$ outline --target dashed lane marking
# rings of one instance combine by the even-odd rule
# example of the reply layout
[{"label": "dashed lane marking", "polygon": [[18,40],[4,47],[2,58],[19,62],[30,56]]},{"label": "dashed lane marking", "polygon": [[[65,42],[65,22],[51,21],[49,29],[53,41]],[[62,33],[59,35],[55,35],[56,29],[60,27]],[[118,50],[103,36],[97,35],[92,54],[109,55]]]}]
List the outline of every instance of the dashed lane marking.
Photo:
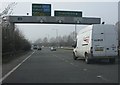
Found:
[{"label": "dashed lane marking", "polygon": [[65,60],[65,62],[68,62],[68,60]]},{"label": "dashed lane marking", "polygon": [[107,81],[111,81],[107,79],[100,75],[98,75],[97,78],[102,78],[100,79]]},{"label": "dashed lane marking", "polygon": [[69,64],[73,65],[75,64],[71,63]]},{"label": "dashed lane marking", "polygon": [[87,71],[87,69],[83,69],[83,71]]}]

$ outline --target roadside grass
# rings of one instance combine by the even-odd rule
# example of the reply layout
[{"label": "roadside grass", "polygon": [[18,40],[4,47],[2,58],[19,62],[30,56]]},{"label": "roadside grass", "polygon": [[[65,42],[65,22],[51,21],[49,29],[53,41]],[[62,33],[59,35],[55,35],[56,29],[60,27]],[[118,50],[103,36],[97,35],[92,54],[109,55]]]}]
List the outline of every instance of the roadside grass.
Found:
[{"label": "roadside grass", "polygon": [[21,51],[13,53],[8,53],[4,55],[2,55],[2,64],[6,64],[14,60],[15,59],[16,59],[28,53],[30,51]]}]

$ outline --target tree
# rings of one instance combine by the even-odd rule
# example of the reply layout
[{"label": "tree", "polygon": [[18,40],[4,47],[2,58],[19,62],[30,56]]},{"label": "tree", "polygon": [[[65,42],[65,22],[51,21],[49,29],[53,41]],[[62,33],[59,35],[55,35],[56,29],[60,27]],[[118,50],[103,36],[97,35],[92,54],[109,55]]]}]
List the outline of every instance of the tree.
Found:
[{"label": "tree", "polygon": [[51,46],[56,46],[56,38],[52,37],[51,39],[50,37],[49,44]]},{"label": "tree", "polygon": [[68,44],[66,45],[71,46],[73,42],[73,41],[72,37],[69,35],[67,41]]},{"label": "tree", "polygon": [[[3,54],[7,52],[10,53],[14,53],[15,54],[17,52],[22,51],[26,51],[30,50],[31,46],[30,42],[26,39],[25,38],[21,31],[16,27],[14,28],[13,29],[10,23],[4,24],[5,23],[1,23],[2,27],[2,50]],[[7,15],[11,14],[13,9],[11,8],[17,3],[12,3],[8,5],[5,9],[0,15],[0,17],[4,17],[2,16]]]},{"label": "tree", "polygon": [[0,12],[0,17],[7,15],[9,15],[13,14],[13,7],[18,3],[15,2],[13,2],[9,4],[2,12],[1,14]]},{"label": "tree", "polygon": [[48,41],[47,37],[45,37],[42,42],[42,43],[44,46],[48,46]]},{"label": "tree", "polygon": [[36,43],[42,43],[42,39],[40,37],[39,39],[34,42]]}]

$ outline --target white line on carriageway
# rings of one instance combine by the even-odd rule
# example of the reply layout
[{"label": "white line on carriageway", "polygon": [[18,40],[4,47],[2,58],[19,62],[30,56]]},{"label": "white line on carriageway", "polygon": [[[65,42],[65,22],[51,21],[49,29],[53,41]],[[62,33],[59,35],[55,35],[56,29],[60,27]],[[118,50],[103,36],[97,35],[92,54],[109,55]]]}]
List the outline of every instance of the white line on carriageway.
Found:
[{"label": "white line on carriageway", "polygon": [[4,76],[0,79],[0,83],[2,83],[3,79],[4,80],[12,73],[20,66],[29,58],[33,55],[34,52],[35,53],[35,51],[33,52],[32,53],[32,54],[31,54],[20,63],[10,71]]}]

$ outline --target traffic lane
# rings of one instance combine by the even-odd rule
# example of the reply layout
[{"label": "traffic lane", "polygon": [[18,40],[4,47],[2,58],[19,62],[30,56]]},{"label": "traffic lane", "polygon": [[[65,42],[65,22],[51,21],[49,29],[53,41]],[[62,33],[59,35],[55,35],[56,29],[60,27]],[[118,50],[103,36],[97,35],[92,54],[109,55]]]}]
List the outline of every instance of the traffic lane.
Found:
[{"label": "traffic lane", "polygon": [[[25,83],[34,83],[38,82],[42,83],[49,82],[58,82],[62,81],[63,82],[67,82],[65,75],[69,75],[68,76],[69,80],[73,80],[73,78],[69,77],[71,74],[73,74],[75,73],[72,73],[69,71],[67,70],[69,69],[64,69],[62,68],[67,68],[70,66],[66,65],[68,66],[64,65],[61,65],[65,62],[61,62],[58,58],[56,58],[53,56],[54,59],[52,59],[52,55],[51,57],[49,52],[49,57],[50,57],[49,59],[47,55],[46,57],[46,53],[45,55],[41,53],[40,54],[45,56],[40,57],[40,61],[38,58],[39,53],[37,51],[36,54],[34,54],[32,59],[29,59],[25,64],[24,62],[24,66],[22,65],[19,69],[15,70],[17,71],[17,73],[15,72],[7,79],[6,80],[7,83],[20,83],[18,82]],[[64,75],[61,75],[61,73],[64,74]],[[41,63],[38,63],[39,62]],[[26,74],[23,74],[24,73]]]},{"label": "traffic lane", "polygon": [[[51,55],[49,52],[49,59],[47,55],[46,57],[47,52],[43,54],[42,53],[42,52],[39,54],[43,55],[45,55],[40,57],[40,60],[38,59],[39,52],[36,52],[33,56],[32,58],[31,58],[27,61],[21,66],[12,74],[3,82],[10,83],[52,83],[50,82],[55,83],[74,83],[79,82],[79,83],[83,81],[83,79],[85,83],[86,78],[84,75],[83,77],[79,75],[79,71],[75,68],[69,64],[67,64],[59,59],[54,57],[52,53]],[[84,71],[82,74],[85,75]],[[39,67],[37,66],[38,64],[39,66]],[[42,62],[40,63],[37,62]]]},{"label": "traffic lane", "polygon": [[72,51],[70,50],[62,50],[60,49],[59,51],[59,49],[56,51],[52,53],[55,53],[56,56],[56,54],[62,57],[57,57],[60,59],[74,66],[79,68],[84,71],[87,71],[91,73],[96,73],[96,77],[106,81],[109,82],[118,82],[118,64],[117,63],[115,64],[111,64],[105,61],[103,62],[96,62],[93,64],[84,64],[86,63],[82,60],[76,60],[78,61],[73,60],[73,58]]},{"label": "traffic lane", "polygon": [[51,52],[54,53],[56,52]]},{"label": "traffic lane", "polygon": [[[74,65],[64,61],[64,60],[59,59],[61,58],[61,56],[66,58],[67,55],[71,53],[70,52],[66,53],[68,52],[60,51],[58,50],[53,52],[48,49],[44,49],[41,51],[37,51],[25,62],[6,79],[2,82],[7,83],[95,83],[95,82],[99,83],[104,82],[109,82],[107,81],[96,77],[97,73],[85,71],[84,70],[79,68],[80,67],[75,67]],[[61,52],[65,54],[65,56],[59,55]]]},{"label": "traffic lane", "polygon": [[[112,82],[118,82],[118,62],[114,63],[116,64],[111,64],[107,61],[97,62],[92,63],[94,64],[86,64],[84,60],[79,60],[81,59],[76,60],[73,60],[72,50],[64,50],[60,50],[58,54],[57,52],[57,55],[61,56],[60,59],[65,61],[66,62],[67,62],[75,66],[76,67],[77,67],[85,71],[87,71],[93,73],[94,72],[95,74],[95,71],[97,75],[95,76],[98,78],[100,78],[107,81]],[[63,52],[65,51],[65,55]]]}]

